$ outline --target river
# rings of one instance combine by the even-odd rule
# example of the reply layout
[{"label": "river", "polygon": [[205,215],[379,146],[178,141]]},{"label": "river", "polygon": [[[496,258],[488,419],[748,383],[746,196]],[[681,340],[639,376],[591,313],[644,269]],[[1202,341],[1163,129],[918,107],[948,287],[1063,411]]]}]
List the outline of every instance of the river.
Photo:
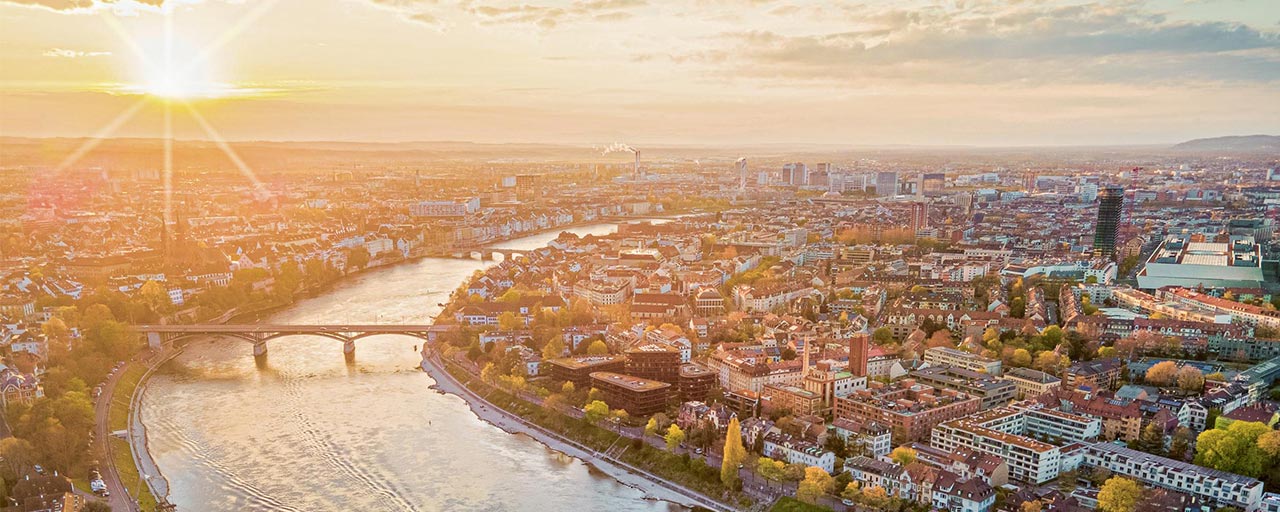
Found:
[{"label": "river", "polygon": [[[198,340],[151,378],[139,410],[147,430],[150,452],[170,484],[171,500],[183,511],[213,511],[503,511],[508,510],[665,511],[682,509],[670,503],[646,499],[642,492],[619,483],[577,459],[560,454],[523,435],[511,435],[478,419],[460,398],[431,391],[432,379],[419,369],[418,339],[395,336],[372,337],[359,341],[354,365],[345,364],[340,344],[326,338],[301,336],[271,340],[266,368],[257,367],[247,342],[224,339]],[[448,296],[467,276],[489,263],[455,259],[425,259],[351,276],[320,296],[302,301],[263,320],[275,323],[428,323]],[[500,244],[507,248],[529,249],[544,246],[558,233],[544,233]],[[612,223],[568,229],[581,235],[611,233]]]}]

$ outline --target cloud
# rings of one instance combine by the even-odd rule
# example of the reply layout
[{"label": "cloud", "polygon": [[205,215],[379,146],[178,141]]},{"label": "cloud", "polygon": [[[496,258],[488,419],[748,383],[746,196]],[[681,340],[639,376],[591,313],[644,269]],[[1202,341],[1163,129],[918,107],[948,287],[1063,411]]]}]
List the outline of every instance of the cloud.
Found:
[{"label": "cloud", "polygon": [[165,0],[0,0],[0,3],[4,3],[39,8],[59,12],[69,13],[94,11],[109,8],[130,10],[139,9],[155,9],[162,5]]},{"label": "cloud", "polygon": [[898,79],[920,83],[997,83],[1004,82],[1185,80],[1250,81],[1280,80],[1280,35],[1238,23],[1170,21],[1161,13],[1145,11],[1133,4],[1050,5],[1043,3],[1012,4],[974,2],[963,8],[932,6],[909,10],[844,6],[851,30],[797,35],[748,28],[721,33],[701,49],[672,53],[643,53],[632,56],[637,61],[665,60],[711,66],[740,75],[791,80],[840,80]]},{"label": "cloud", "polygon": [[43,56],[57,58],[77,58],[92,57],[109,56],[113,54],[108,51],[81,51],[58,48],[53,48],[43,52]]},{"label": "cloud", "polygon": [[532,24],[546,30],[565,24],[583,21],[609,22],[626,20],[633,16],[632,10],[649,5],[647,0],[578,0],[562,6],[506,3],[502,4],[473,4],[466,7],[467,11],[477,17],[479,22],[486,25],[505,24]]}]

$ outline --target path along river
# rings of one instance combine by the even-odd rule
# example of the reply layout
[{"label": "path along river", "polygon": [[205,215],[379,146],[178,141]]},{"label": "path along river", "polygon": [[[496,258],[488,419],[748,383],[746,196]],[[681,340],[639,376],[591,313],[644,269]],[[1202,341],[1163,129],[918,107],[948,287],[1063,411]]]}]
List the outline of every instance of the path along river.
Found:
[{"label": "path along river", "polygon": [[[577,459],[560,454],[523,435],[511,435],[477,418],[460,398],[433,392],[431,378],[419,370],[418,339],[390,335],[360,340],[354,365],[345,364],[340,344],[326,338],[299,336],[272,340],[266,369],[256,367],[249,344],[231,339],[198,340],[151,378],[140,405],[151,453],[170,485],[171,501],[186,511],[506,511],[670,511],[681,507],[645,498],[645,493],[622,484]],[[425,259],[355,275],[317,297],[306,299],[261,321],[274,323],[428,323],[451,292],[467,277],[489,263],[455,259]],[[546,233],[503,243],[500,247],[528,249],[543,246],[558,234]],[[581,235],[611,233],[614,224],[599,224],[567,230]]]}]

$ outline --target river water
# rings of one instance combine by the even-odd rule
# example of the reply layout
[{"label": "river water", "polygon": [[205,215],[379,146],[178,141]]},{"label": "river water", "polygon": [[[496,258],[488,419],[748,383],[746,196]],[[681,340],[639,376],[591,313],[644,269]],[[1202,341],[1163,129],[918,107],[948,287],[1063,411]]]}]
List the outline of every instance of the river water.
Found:
[{"label": "river water", "polygon": [[[300,336],[271,340],[266,368],[256,367],[249,343],[227,339],[197,340],[150,381],[140,408],[152,455],[170,484],[171,501],[186,511],[506,511],[669,511],[680,507],[649,499],[576,459],[560,454],[525,436],[508,434],[476,418],[460,398],[431,391],[432,379],[419,369],[418,339],[393,335],[359,340],[354,365],[345,364],[340,343],[325,338]],[[428,323],[451,292],[468,276],[488,263],[453,259],[427,259],[354,275],[318,297],[307,299],[262,321],[276,323]],[[502,247],[528,249],[544,246],[558,234],[546,233],[504,243]],[[610,233],[615,225],[601,224],[567,230],[583,235]]]}]

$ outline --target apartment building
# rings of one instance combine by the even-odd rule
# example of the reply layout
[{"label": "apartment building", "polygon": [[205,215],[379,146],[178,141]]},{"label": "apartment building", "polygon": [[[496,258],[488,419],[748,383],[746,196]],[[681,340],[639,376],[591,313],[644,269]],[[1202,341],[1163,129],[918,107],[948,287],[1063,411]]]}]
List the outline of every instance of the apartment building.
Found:
[{"label": "apartment building", "polygon": [[962,391],[971,395],[981,397],[981,409],[984,410],[1005,405],[1014,399],[1017,391],[1016,385],[1012,382],[1001,379],[989,374],[948,365],[937,365],[913,371],[909,374],[920,382],[940,389],[954,389]]},{"label": "apartment building", "polygon": [[996,376],[1002,374],[1002,362],[997,359],[991,359],[957,349],[946,347],[936,347],[925,350],[922,360],[934,365],[948,365]]},{"label": "apartment building", "polygon": [[928,439],[931,429],[940,423],[970,415],[979,410],[982,399],[957,390],[949,389],[939,390],[909,378],[891,384],[872,382],[868,384],[868,389],[858,391],[846,398],[836,398],[834,418],[864,422],[877,422],[890,428],[894,444]]},{"label": "apartment building", "polygon": [[[1061,472],[1076,469],[1081,461],[1079,451],[1071,447],[1070,443],[1095,439],[1101,434],[1101,422],[1096,419],[1062,412],[1042,407],[1038,404],[1023,403],[1015,406],[998,408],[941,424],[933,429],[931,443],[936,448],[947,451],[953,451],[961,447],[999,456],[1009,465],[1009,478],[1037,485],[1058,477]],[[1060,440],[1058,445],[1039,439]]]},{"label": "apartment building", "polygon": [[1230,506],[1245,510],[1254,510],[1264,497],[1263,483],[1256,479],[1149,454],[1111,443],[1100,442],[1087,445],[1084,454],[1084,465],[1104,468],[1117,475],[1133,478],[1145,484],[1185,493],[1207,500],[1223,507]]},{"label": "apartment building", "polygon": [[793,464],[800,464],[819,467],[830,474],[834,472],[835,454],[813,443],[790,436],[775,429],[764,436],[763,456]]},{"label": "apartment building", "polygon": [[1058,389],[1061,385],[1061,379],[1057,377],[1047,373],[1027,368],[1011,368],[1003,374],[1001,378],[1014,384],[1017,399],[1033,398],[1045,393]]}]

